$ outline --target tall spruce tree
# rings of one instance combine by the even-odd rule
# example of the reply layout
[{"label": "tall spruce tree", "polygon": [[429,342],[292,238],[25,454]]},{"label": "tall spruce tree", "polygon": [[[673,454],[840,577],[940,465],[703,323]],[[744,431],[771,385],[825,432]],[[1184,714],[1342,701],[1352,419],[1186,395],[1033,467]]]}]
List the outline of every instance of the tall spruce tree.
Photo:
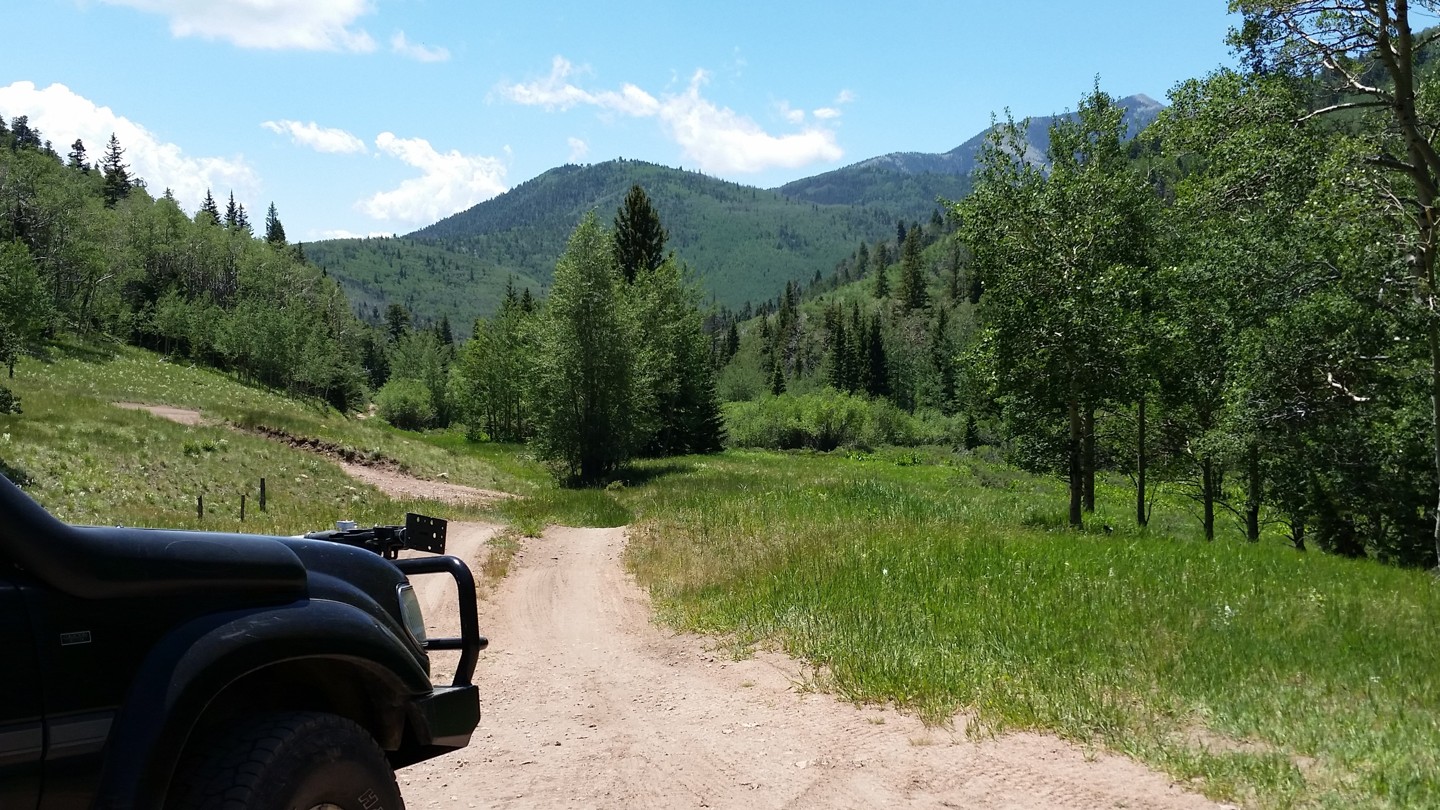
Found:
[{"label": "tall spruce tree", "polygon": [[207,188],[206,194],[197,213],[197,221],[208,218],[207,224],[215,225],[220,223],[220,212],[210,189]]},{"label": "tall spruce tree", "polygon": [[276,207],[273,201],[269,205],[265,221],[265,231],[264,238],[267,243],[282,246],[288,243],[283,225],[279,219]]},{"label": "tall spruce tree", "polygon": [[642,187],[637,184],[631,187],[616,215],[614,223],[614,238],[615,250],[619,266],[627,283],[633,283],[639,272],[658,268],[665,257],[664,250],[668,236],[660,221],[659,216]]},{"label": "tall spruce tree", "polygon": [[117,137],[113,132],[101,162],[101,167],[104,177],[103,191],[106,205],[112,207],[129,193],[133,184],[128,172],[129,166],[123,162],[124,151],[121,147]]}]

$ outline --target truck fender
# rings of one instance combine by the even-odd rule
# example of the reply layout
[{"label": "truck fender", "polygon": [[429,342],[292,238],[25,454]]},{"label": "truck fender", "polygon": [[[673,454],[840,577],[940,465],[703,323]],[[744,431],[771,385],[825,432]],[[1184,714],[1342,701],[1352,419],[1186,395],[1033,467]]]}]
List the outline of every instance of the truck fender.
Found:
[{"label": "truck fender", "polygon": [[428,692],[432,687],[426,670],[395,632],[356,606],[329,600],[308,599],[260,611],[234,611],[203,616],[169,632],[147,655],[114,722],[107,743],[95,810],[149,810],[162,807],[170,779],[196,726],[215,697],[245,676],[281,663],[311,659],[342,660],[365,669],[388,683],[401,698]]}]

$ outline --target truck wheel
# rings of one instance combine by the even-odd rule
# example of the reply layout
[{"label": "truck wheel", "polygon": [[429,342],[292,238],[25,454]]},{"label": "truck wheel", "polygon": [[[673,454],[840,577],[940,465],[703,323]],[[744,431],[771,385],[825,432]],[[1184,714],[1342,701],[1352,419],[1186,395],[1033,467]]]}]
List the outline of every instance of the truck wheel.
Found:
[{"label": "truck wheel", "polygon": [[404,806],[392,770],[381,749],[364,729],[348,719],[325,713],[297,712],[262,715],[233,727],[181,763],[168,807],[172,810],[403,810]]}]

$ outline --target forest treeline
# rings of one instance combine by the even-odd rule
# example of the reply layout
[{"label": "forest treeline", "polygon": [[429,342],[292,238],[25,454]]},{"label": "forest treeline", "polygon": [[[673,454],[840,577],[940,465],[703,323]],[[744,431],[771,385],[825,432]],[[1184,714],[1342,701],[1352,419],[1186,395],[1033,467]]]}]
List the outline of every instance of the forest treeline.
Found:
[{"label": "forest treeline", "polygon": [[[471,437],[532,441],[565,480],[588,482],[603,478],[633,456],[719,450],[723,431],[695,289],[665,245],[666,235],[644,192],[635,187],[610,234],[591,217],[577,230],[554,271],[554,281],[545,302],[510,288],[498,317],[475,323],[472,339],[462,346],[447,317],[420,325],[402,303],[354,308],[372,317],[358,317],[339,285],[288,241],[273,203],[258,235],[232,194],[223,209],[210,192],[193,216],[185,213],[167,188],[157,199],[128,169],[123,147],[113,135],[101,159],[92,161],[80,140],[62,157],[24,115],[0,124],[0,363],[12,370],[21,354],[57,352],[64,334],[77,334],[88,340],[118,340],[234,372],[247,381],[354,411],[372,400],[382,417],[402,428],[419,429],[465,424]],[[23,405],[0,383],[0,410],[19,413]]]},{"label": "forest treeline", "polygon": [[863,245],[829,274],[757,308],[712,316],[721,395],[730,401],[731,441],[759,446],[817,448],[883,442],[994,445],[1010,460],[1069,480],[1071,525],[1094,509],[1096,473],[1110,470],[1132,478],[1137,523],[1148,521],[1159,484],[1192,496],[1207,538],[1227,533],[1257,541],[1267,526],[1278,526],[1295,546],[1427,567],[1436,563],[1436,365],[1440,360],[1434,306],[1434,111],[1417,89],[1433,72],[1430,34],[1394,35],[1398,22],[1350,28],[1319,14],[1334,3],[1234,3],[1248,21],[1232,38],[1251,70],[1222,70],[1174,88],[1171,107],[1137,139],[1128,139],[1117,101],[1098,89],[1080,101],[1077,116],[1054,122],[1045,161],[1025,161],[1025,122],[1006,121],[991,133],[969,195],[931,222],[899,222],[895,238]]}]

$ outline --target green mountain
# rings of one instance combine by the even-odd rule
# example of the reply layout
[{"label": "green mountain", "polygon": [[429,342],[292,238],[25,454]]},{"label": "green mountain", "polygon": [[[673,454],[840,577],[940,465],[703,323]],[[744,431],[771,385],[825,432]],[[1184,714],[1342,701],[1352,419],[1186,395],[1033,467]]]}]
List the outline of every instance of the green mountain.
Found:
[{"label": "green mountain", "polygon": [[[969,192],[969,177],[976,167],[981,148],[992,131],[992,126],[946,153],[896,152],[872,158],[822,174],[794,181],[775,189],[789,198],[829,205],[862,205],[884,207],[910,219],[924,219],[935,207],[937,198],[958,199]],[[1154,120],[1164,106],[1141,93],[1121,99],[1130,136],[1136,135]],[[1074,115],[1068,112],[1063,116],[1048,116],[1029,119],[1026,131],[1027,157],[1038,163],[1044,163],[1049,144],[1049,127],[1059,118]]]},{"label": "green mountain", "polygon": [[481,258],[546,283],[572,230],[586,212],[593,210],[608,224],[633,183],[644,187],[669,234],[668,247],[692,268],[705,292],[718,304],[736,307],[747,301],[772,297],[789,280],[810,279],[817,270],[829,271],[862,240],[872,240],[893,230],[896,219],[890,211],[792,201],[777,193],[645,162],[619,160],[585,166],[569,165],[553,169],[497,197],[412,234],[412,238]]},{"label": "green mountain", "polygon": [[[892,237],[897,220],[929,221],[939,198],[958,199],[968,193],[969,177],[987,133],[980,133],[945,154],[891,153],[766,191],[700,174],[639,161],[617,160],[591,165],[568,165],[553,169],[497,197],[401,238],[326,241],[305,245],[306,254],[340,282],[362,316],[373,319],[390,303],[406,304],[422,324],[445,317],[463,334],[475,317],[494,313],[508,283],[542,294],[570,234],[584,214],[594,209],[607,225],[633,183],[645,188],[670,235],[668,246],[693,270],[709,303],[734,308],[775,298],[789,280],[809,283],[817,273],[828,274],[862,242]],[[1154,119],[1162,105],[1139,94],[1122,100],[1133,135]],[[1033,159],[1043,160],[1053,116],[1031,119],[1027,137]]]},{"label": "green mountain", "polygon": [[518,291],[528,288],[538,294],[543,284],[513,267],[505,267],[470,254],[411,237],[379,238],[329,240],[303,245],[306,256],[340,283],[353,307],[366,321],[378,322],[389,303],[402,303],[414,314],[419,324],[429,324],[447,315],[458,334],[467,335],[475,317],[492,315],[502,298],[508,283]]}]

